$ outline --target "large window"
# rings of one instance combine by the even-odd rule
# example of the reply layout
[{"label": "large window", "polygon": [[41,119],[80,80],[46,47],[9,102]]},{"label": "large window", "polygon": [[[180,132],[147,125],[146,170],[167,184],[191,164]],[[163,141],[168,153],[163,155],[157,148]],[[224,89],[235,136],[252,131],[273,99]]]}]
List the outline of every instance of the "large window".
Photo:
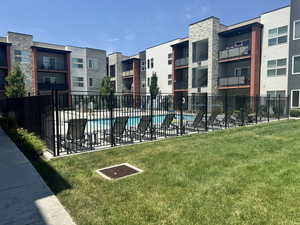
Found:
[{"label": "large window", "polygon": [[207,60],[208,58],[208,39],[203,40],[199,41],[193,43],[193,62],[197,62]]},{"label": "large window", "polygon": [[173,57],[173,55],[174,54],[170,53],[168,55],[168,65],[171,65],[173,60],[172,61]]},{"label": "large window", "polygon": [[98,64],[97,59],[93,58],[91,59],[89,59],[88,62],[88,68],[93,70],[97,70],[98,68]]},{"label": "large window", "polygon": [[294,40],[296,40],[300,39],[300,20],[296,21],[294,23]]},{"label": "large window", "polygon": [[75,68],[82,69],[83,67],[83,59],[81,58],[72,58],[72,67]]},{"label": "large window", "polygon": [[15,62],[24,63],[28,63],[29,61],[29,52],[24,50],[14,50],[15,58]]},{"label": "large window", "polygon": [[73,86],[76,87],[84,87],[84,78],[82,77],[73,77],[72,80]]},{"label": "large window", "polygon": [[287,71],[287,59],[285,58],[286,59],[269,60],[267,63],[267,76],[279,76],[286,75]]},{"label": "large window", "polygon": [[110,65],[110,77],[115,77],[116,74],[115,65]]},{"label": "large window", "polygon": [[288,26],[281,26],[283,27],[273,28],[275,29],[270,29],[268,33],[269,37],[268,42],[269,46],[273,46],[281,44],[287,43],[288,39]]},{"label": "large window", "polygon": [[292,72],[294,74],[300,74],[300,55],[296,56],[293,56]]},{"label": "large window", "polygon": [[192,88],[207,87],[208,79],[208,69],[203,69],[193,68],[192,73]]},{"label": "large window", "polygon": [[47,56],[43,56],[43,69],[49,69],[53,70],[57,69],[56,66],[56,59],[55,57]]},{"label": "large window", "polygon": [[291,93],[292,100],[291,101],[291,107],[294,108],[300,108],[300,90],[292,90]]}]

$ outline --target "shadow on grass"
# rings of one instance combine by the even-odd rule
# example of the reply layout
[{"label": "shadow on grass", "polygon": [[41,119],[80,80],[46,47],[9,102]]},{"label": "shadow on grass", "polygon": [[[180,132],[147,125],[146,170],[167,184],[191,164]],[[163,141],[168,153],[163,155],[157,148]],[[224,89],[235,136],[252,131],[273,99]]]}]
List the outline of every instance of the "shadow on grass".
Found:
[{"label": "shadow on grass", "polygon": [[45,161],[40,159],[40,160],[31,161],[31,162],[39,173],[50,188],[54,193],[56,195],[61,192],[68,189],[71,189],[72,187],[58,172]]}]

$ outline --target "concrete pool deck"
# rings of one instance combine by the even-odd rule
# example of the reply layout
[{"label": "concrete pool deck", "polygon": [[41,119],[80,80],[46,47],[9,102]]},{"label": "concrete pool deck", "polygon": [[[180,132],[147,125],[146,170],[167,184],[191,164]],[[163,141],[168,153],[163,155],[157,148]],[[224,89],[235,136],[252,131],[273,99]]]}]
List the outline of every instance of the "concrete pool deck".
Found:
[{"label": "concrete pool deck", "polygon": [[30,162],[4,132],[0,127],[0,179],[0,225],[76,225],[70,216],[57,198],[42,179]]}]

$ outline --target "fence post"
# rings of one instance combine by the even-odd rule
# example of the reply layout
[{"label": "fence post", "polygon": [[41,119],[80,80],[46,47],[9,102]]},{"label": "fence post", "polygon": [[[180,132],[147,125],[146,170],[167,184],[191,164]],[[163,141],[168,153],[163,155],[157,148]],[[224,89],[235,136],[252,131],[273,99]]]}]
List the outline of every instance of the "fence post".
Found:
[{"label": "fence post", "polygon": [[278,110],[277,108],[278,112],[277,111],[278,115],[278,120],[280,120],[280,114],[281,110],[280,112],[281,108],[281,105],[280,107],[281,104],[280,105],[281,102],[281,97],[279,94],[278,98],[278,102],[277,100],[278,108],[277,106]]},{"label": "fence post", "polygon": [[288,94],[287,101],[287,114],[289,120],[290,118],[290,94]]},{"label": "fence post", "polygon": [[228,94],[226,91],[225,96],[224,106],[225,116],[225,128],[229,127],[228,126]]},{"label": "fence post", "polygon": [[180,135],[183,135],[184,133],[183,118],[183,93],[181,93],[180,96]]},{"label": "fence post", "polygon": [[113,96],[112,92],[110,92],[109,97],[109,101],[108,105],[110,113],[110,137],[111,147],[115,146],[114,128],[113,123]]},{"label": "fence post", "polygon": [[206,95],[205,100],[205,131],[208,131],[208,95]]},{"label": "fence post", "polygon": [[260,100],[259,102],[259,96],[255,96],[255,112],[256,116],[255,114],[256,119],[255,117],[256,123],[257,125],[258,122],[258,118],[259,104]]},{"label": "fence post", "polygon": [[267,99],[267,120],[269,123],[270,119],[270,108],[269,110],[270,106],[270,97],[268,94]]},{"label": "fence post", "polygon": [[55,111],[56,127],[57,143],[57,151],[56,155],[59,156],[60,154],[60,145],[61,139],[60,141],[59,125],[60,124],[59,121],[59,112],[58,97],[58,92],[55,88]]},{"label": "fence post", "polygon": [[150,96],[150,115],[151,119],[150,124],[150,137],[152,141],[153,139],[153,97],[151,93]]},{"label": "fence post", "polygon": [[51,92],[51,111],[53,119],[52,122],[52,145],[53,155],[55,158],[56,154],[56,146],[55,142],[56,140],[55,123],[55,99],[54,90],[52,87]]}]

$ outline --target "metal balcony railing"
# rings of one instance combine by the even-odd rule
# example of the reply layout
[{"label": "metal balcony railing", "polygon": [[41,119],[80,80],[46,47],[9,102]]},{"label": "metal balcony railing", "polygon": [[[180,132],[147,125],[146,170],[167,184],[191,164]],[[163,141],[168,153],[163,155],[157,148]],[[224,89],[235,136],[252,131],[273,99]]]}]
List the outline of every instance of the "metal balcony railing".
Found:
[{"label": "metal balcony railing", "polygon": [[219,52],[219,56],[220,60],[225,59],[233,58],[236,57],[249,55],[251,51],[250,52],[250,47],[248,46],[244,46],[240,47],[237,47],[224,50]]},{"label": "metal balcony railing", "polygon": [[218,79],[218,86],[221,87],[241,86],[246,85],[250,85],[250,75],[245,75],[243,76],[236,76],[226,77],[222,77]]},{"label": "metal balcony railing", "polygon": [[183,89],[187,89],[188,87],[188,81],[177,81],[175,84],[175,88],[176,90]]},{"label": "metal balcony railing", "polygon": [[133,76],[134,74],[133,70],[127,70],[129,71],[125,71],[121,74],[124,76]]},{"label": "metal balcony railing", "polygon": [[38,65],[38,69],[45,70],[51,70],[60,71],[64,71],[66,70],[66,66],[65,63],[61,62],[56,62],[55,64],[51,64],[39,63]]},{"label": "metal balcony railing", "polygon": [[41,90],[53,90],[51,89],[60,90],[66,90],[68,89],[68,85],[64,83],[60,84],[50,83],[38,83],[38,89]]},{"label": "metal balcony railing", "polygon": [[184,66],[188,65],[188,57],[186,57],[184,58],[176,59],[175,62],[175,66],[179,67],[180,66]]}]

